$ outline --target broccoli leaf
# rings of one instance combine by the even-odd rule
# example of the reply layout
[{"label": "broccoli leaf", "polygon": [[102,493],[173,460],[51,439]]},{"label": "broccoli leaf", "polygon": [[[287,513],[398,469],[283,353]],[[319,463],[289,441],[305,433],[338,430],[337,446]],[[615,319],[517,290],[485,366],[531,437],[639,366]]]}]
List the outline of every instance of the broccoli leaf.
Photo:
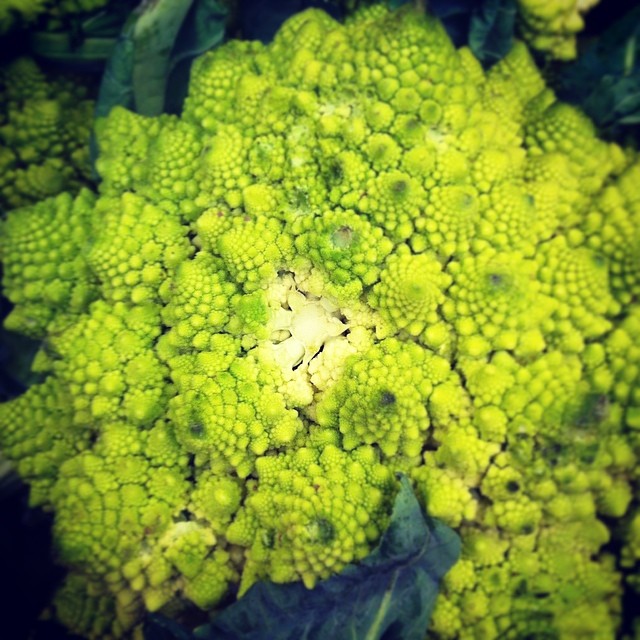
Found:
[{"label": "broccoli leaf", "polygon": [[224,41],[230,10],[230,3],[223,0],[196,0],[192,5],[184,20],[176,39],[170,58],[164,110],[170,113],[179,113],[187,93],[191,64],[194,59],[206,51],[219,45]]},{"label": "broccoli leaf", "polygon": [[510,51],[513,41],[516,16],[516,5],[514,0],[486,0],[472,11],[469,32],[469,46],[477,58],[486,66],[490,66],[504,57]]},{"label": "broccoli leaf", "polygon": [[[390,524],[375,550],[358,565],[349,565],[338,575],[321,582],[311,591],[299,583],[279,585],[261,582],[251,587],[245,596],[222,611],[211,622],[196,629],[192,638],[203,640],[230,640],[240,638],[248,640],[293,640],[298,638],[344,640],[356,638],[370,640],[393,637],[405,640],[420,640],[424,638],[441,580],[457,559],[460,551],[460,540],[456,533],[444,524],[424,514],[406,477],[402,476],[400,490],[396,498]],[[153,615],[144,629],[147,640],[187,639],[182,630],[173,623]]]},{"label": "broccoli leaf", "polygon": [[[124,106],[144,115],[152,116],[169,111],[179,111],[184,93],[182,76],[187,76],[191,61],[198,55],[222,42],[231,3],[222,0],[157,0],[141,5],[139,10],[133,12],[124,27],[105,70],[96,109],[96,116],[106,116],[114,105]],[[176,69],[181,69],[183,73],[176,75]]]},{"label": "broccoli leaf", "polygon": [[136,22],[133,33],[134,49],[132,77],[135,106],[138,113],[151,116],[158,115],[163,112],[166,85],[170,62],[170,55],[177,35],[193,0],[158,0],[155,2],[146,4]]},{"label": "broccoli leaf", "polygon": [[599,37],[588,44],[575,62],[564,65],[558,70],[555,82],[559,97],[582,107],[601,129],[609,135],[617,136],[631,126],[640,124],[640,7],[636,7],[604,31]]},{"label": "broccoli leaf", "polygon": [[[0,401],[5,401],[19,395],[34,383],[40,380],[40,376],[31,371],[32,362],[40,346],[40,342],[19,334],[8,331],[0,326]],[[0,295],[0,324],[1,324],[12,309],[11,303],[4,297]]]},{"label": "broccoli leaf", "polygon": [[[135,15],[132,15],[125,24],[114,48],[113,52],[106,65],[102,79],[95,109],[96,117],[106,116],[114,106],[118,105],[128,108],[133,108],[133,89],[131,76],[133,67],[133,29],[135,22]],[[95,161],[94,152],[92,148],[92,160]]]}]

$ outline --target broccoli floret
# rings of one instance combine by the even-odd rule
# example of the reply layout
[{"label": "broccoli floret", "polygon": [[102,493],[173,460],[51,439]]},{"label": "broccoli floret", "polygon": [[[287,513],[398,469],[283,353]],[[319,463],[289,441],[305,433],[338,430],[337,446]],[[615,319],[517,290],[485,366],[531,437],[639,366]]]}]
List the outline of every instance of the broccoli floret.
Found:
[{"label": "broccoli floret", "polygon": [[576,36],[584,27],[584,15],[600,1],[598,0],[517,0],[519,24],[523,37],[531,47],[554,59],[565,60],[570,60],[576,57],[577,49]]},{"label": "broccoli floret", "polygon": [[15,306],[5,321],[6,328],[37,338],[52,335],[65,328],[87,309],[89,303],[98,296],[97,278],[90,271],[86,249],[90,241],[95,195],[84,189],[74,200],[68,193],[37,203],[33,207],[11,211],[5,220],[0,223],[0,253],[4,262],[3,293]]},{"label": "broccoli floret", "polygon": [[77,190],[89,182],[91,172],[89,158],[89,137],[92,124],[94,103],[89,97],[92,83],[86,78],[80,79],[60,74],[46,74],[31,58],[19,58],[0,69],[0,207],[10,209],[24,206],[65,191]]},{"label": "broccoli floret", "polygon": [[[624,571],[632,572],[640,561],[637,460],[640,453],[639,161],[636,154],[600,140],[591,122],[576,109],[556,101],[522,42],[486,74],[468,49],[456,50],[437,21],[409,7],[393,12],[378,4],[339,24],[319,9],[291,17],[270,44],[232,41],[196,60],[182,116],[143,117],[118,107],[97,124],[99,194],[62,195],[11,213],[2,225],[3,286],[15,306],[5,326],[44,340],[34,366],[46,379],[0,408],[0,445],[32,487],[31,501],[54,511],[56,556],[72,572],[52,606],[59,620],[89,638],[130,634],[147,610],[182,617],[242,595],[258,580],[315,584],[368,555],[386,527],[397,488],[396,472],[407,474],[427,512],[457,529],[464,541],[461,560],[444,580],[429,631],[440,638],[614,637],[620,628]],[[46,85],[27,72],[13,88],[16,102],[29,93],[46,101]],[[49,127],[49,107],[43,107],[42,127]]]}]

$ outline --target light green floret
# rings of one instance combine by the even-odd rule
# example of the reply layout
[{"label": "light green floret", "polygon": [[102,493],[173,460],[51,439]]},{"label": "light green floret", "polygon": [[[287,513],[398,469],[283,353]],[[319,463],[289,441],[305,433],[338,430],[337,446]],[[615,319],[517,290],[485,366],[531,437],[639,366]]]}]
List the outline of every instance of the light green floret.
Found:
[{"label": "light green floret", "polygon": [[104,579],[115,597],[120,613],[136,608],[141,598],[148,610],[155,611],[181,592],[198,606],[207,607],[216,603],[226,590],[228,583],[235,575],[223,550],[213,550],[217,538],[207,526],[182,519],[189,489],[187,459],[178,445],[168,425],[159,421],[152,429],[143,431],[127,425],[114,423],[104,426],[92,453],[84,453],[64,463],[52,497],[57,514],[55,529],[59,539],[58,554],[70,565],[82,565],[85,574],[92,579]]},{"label": "light green floret", "polygon": [[[505,181],[493,186],[489,194],[489,202],[482,212],[482,220],[478,226],[478,235],[488,244],[502,251],[519,250],[529,257],[536,251],[536,243],[543,237],[549,237],[555,230],[554,219],[550,219],[553,225],[545,226],[550,217],[537,210],[535,196],[525,188],[511,181]],[[512,159],[507,159],[507,163],[512,163]]]},{"label": "light green floret", "polygon": [[367,180],[375,175],[369,164],[358,152],[350,150],[343,151],[343,142],[333,140],[329,143],[322,144],[322,154],[326,159],[319,164],[328,189],[328,196],[331,202],[347,207],[365,207],[365,192]]},{"label": "light green floret", "polygon": [[100,187],[102,194],[118,194],[146,184],[149,172],[146,163],[151,143],[162,129],[164,118],[151,118],[139,115],[116,105],[110,112],[108,118],[101,118],[96,121],[95,130],[99,153],[96,163],[96,169],[102,180]]},{"label": "light green floret", "polygon": [[287,59],[300,49],[304,51],[317,52],[323,45],[339,24],[325,12],[317,9],[312,9],[293,16],[283,24],[274,38],[271,46],[273,55],[277,59]]},{"label": "light green floret", "polygon": [[471,522],[475,519],[478,507],[478,501],[474,496],[466,482],[453,471],[443,468],[439,468],[435,463],[432,456],[425,456],[425,464],[415,469],[412,474],[412,479],[415,483],[416,490],[424,502],[429,514],[441,520],[452,527],[458,527],[463,520]]},{"label": "light green floret", "polygon": [[[505,57],[492,67],[488,74],[490,80],[499,79],[510,83],[517,95],[523,106],[545,89],[544,79],[529,50],[522,42],[516,41]],[[515,77],[519,81],[511,82]]]},{"label": "light green floret", "polygon": [[607,257],[609,264],[609,270],[612,292],[621,303],[628,304],[640,293],[640,190],[640,163],[636,161],[617,179],[608,184],[597,199],[595,208],[582,219],[581,228],[586,236],[586,244],[594,251]]},{"label": "light green floret", "polygon": [[419,455],[430,421],[426,406],[435,389],[449,377],[450,365],[445,359],[435,355],[412,343],[403,343],[395,339],[387,339],[359,356],[354,356],[348,361],[341,378],[322,398],[316,409],[316,419],[321,426],[337,428],[343,435],[342,446],[349,451],[362,444],[377,444],[387,459],[399,454],[412,458]]},{"label": "light green floret", "polygon": [[563,429],[569,438],[570,427],[579,414],[580,407],[588,390],[588,384],[582,379],[581,362],[577,356],[556,351],[550,351],[529,364],[523,373],[517,375],[516,380],[523,385],[529,395],[528,401],[519,408],[521,397],[516,389],[512,389],[505,405],[508,415],[513,416],[518,410],[522,411],[522,415],[538,426],[542,438],[549,435],[554,436],[559,432],[564,438]]},{"label": "light green floret", "polygon": [[600,390],[610,392],[610,396],[617,404],[622,414],[622,424],[631,429],[634,436],[635,445],[638,446],[638,438],[636,434],[640,429],[640,307],[635,305],[630,308],[627,316],[614,331],[608,335],[604,345],[607,353],[607,366],[599,367],[593,372],[593,378],[596,383],[600,380],[603,385]]},{"label": "light green floret", "polygon": [[63,144],[58,127],[61,117],[61,105],[53,100],[43,100],[26,102],[21,111],[11,114],[11,123],[2,127],[2,136],[5,143],[11,147],[23,146],[17,150],[23,160],[35,159],[40,156],[50,154],[55,146]]},{"label": "light green floret", "polygon": [[417,250],[422,250],[426,247],[430,247],[440,256],[447,258],[453,255],[463,255],[469,252],[476,235],[476,229],[480,219],[480,211],[477,191],[474,187],[462,185],[444,186],[440,187],[436,185],[429,192],[429,202],[425,209],[425,214],[416,222],[418,230],[410,239],[411,246]]},{"label": "light green floret", "polygon": [[567,104],[555,101],[554,97],[547,92],[542,93],[529,104],[530,113],[526,123],[524,139],[528,154],[534,157],[559,152],[569,159],[570,172],[579,180],[582,204],[587,203],[589,197],[601,189],[606,178],[616,166],[619,150],[596,137],[595,125],[577,109]]},{"label": "light green floret", "polygon": [[7,329],[40,338],[48,331],[59,331],[75,319],[97,295],[96,283],[88,268],[85,252],[91,232],[95,196],[84,189],[75,200],[67,193],[40,203],[29,209],[22,209],[11,212],[0,228],[0,253],[3,263],[3,293],[15,306],[4,322]]},{"label": "light green floret", "polygon": [[51,488],[56,479],[60,465],[66,460],[89,445],[90,431],[72,427],[71,397],[65,387],[52,377],[41,384],[36,384],[21,396],[0,406],[0,422],[3,426],[0,436],[0,445],[4,454],[15,462],[17,470],[21,477],[30,484],[29,502],[33,506],[49,504]]},{"label": "light green floret", "polygon": [[87,314],[81,317],[76,324],[57,336],[50,338],[50,349],[53,355],[51,366],[58,380],[65,385],[72,397],[73,419],[76,425],[95,426],[102,423],[122,419],[141,426],[148,424],[165,412],[170,389],[165,380],[168,372],[154,352],[153,344],[161,332],[159,308],[152,306],[129,307],[123,303],[108,304],[101,300],[94,303]]},{"label": "light green floret", "polygon": [[540,284],[535,280],[535,263],[522,257],[520,253],[501,253],[488,249],[475,256],[466,256],[449,264],[446,271],[453,276],[453,283],[448,291],[448,298],[442,307],[444,317],[454,324],[459,338],[458,347],[461,354],[476,357],[486,355],[491,349],[514,349],[523,354],[532,354],[540,352],[546,347],[540,328],[541,322],[550,314],[555,305],[555,301],[539,295]]},{"label": "light green floret", "polygon": [[[598,551],[607,540],[606,528],[596,520],[586,525],[581,523],[560,524],[543,529],[538,538],[536,553],[540,565],[538,573],[530,579],[529,586],[532,595],[548,592],[551,586],[554,590],[545,608],[563,637],[582,637],[594,633],[602,633],[603,637],[613,637],[617,620],[610,614],[606,599],[615,598],[620,591],[620,578],[615,569],[613,556],[605,555],[598,563],[591,560],[592,554]],[[589,615],[576,618],[573,614],[580,609]],[[535,604],[532,600],[528,605],[535,611]],[[573,556],[575,561],[567,562]]]},{"label": "light green floret", "polygon": [[259,217],[255,220],[244,218],[234,218],[230,229],[221,235],[211,250],[221,256],[227,269],[234,280],[248,292],[256,290],[274,278],[279,270],[287,265],[292,255],[292,241],[289,235],[283,231],[282,224],[274,218]]},{"label": "light green floret", "polygon": [[249,151],[248,160],[248,170],[250,174],[259,179],[265,179],[272,183],[280,180],[285,177],[286,161],[285,143],[282,137],[273,134],[256,137]]},{"label": "light green floret", "polygon": [[142,556],[138,562],[134,561],[125,568],[125,573],[132,575],[140,568],[136,565],[142,564],[148,586],[140,588],[142,582],[140,574],[135,577],[134,589],[140,591],[146,606],[150,611],[155,611],[162,607],[179,590],[190,601],[204,611],[215,606],[225,594],[231,580],[237,580],[237,574],[231,565],[229,554],[223,548],[216,548],[218,540],[208,525],[192,521],[177,521],[168,527],[150,553]]},{"label": "light green floret", "polygon": [[540,0],[517,0],[519,26],[526,41],[530,46],[549,57],[558,60],[570,60],[576,57],[577,51],[577,35],[585,26],[584,15],[600,0],[554,0],[541,2]]},{"label": "light green floret", "polygon": [[207,470],[202,472],[199,476],[190,497],[191,501],[189,507],[196,517],[207,522],[216,534],[223,534],[241,505],[244,496],[243,485],[237,477],[218,475]]},{"label": "light green floret", "polygon": [[186,121],[196,124],[208,131],[216,131],[218,122],[233,121],[237,115],[233,89],[241,77],[251,69],[255,56],[263,50],[263,45],[256,41],[231,41],[228,46],[219,47],[197,58],[192,68],[189,86],[189,94],[186,99],[183,110],[183,116]]},{"label": "light green floret", "polygon": [[470,359],[462,362],[462,370],[475,406],[474,421],[484,439],[501,443],[507,434],[513,441],[537,434],[540,438],[560,436],[569,439],[575,435],[570,429],[578,419],[590,385],[582,377],[582,365],[578,356],[557,351],[550,351],[532,360],[530,364],[523,366],[510,354],[504,351],[497,351],[487,361]]},{"label": "light green floret", "polygon": [[132,193],[126,193],[117,199],[102,198],[97,205],[97,211],[100,215],[95,223],[100,225],[98,240],[94,242],[88,253],[88,260],[92,270],[99,280],[103,298],[114,301],[124,301],[138,304],[157,300],[159,287],[175,269],[193,253],[193,248],[186,237],[187,230],[178,220],[144,198]]},{"label": "light green floret", "polygon": [[[579,180],[572,172],[569,158],[560,152],[555,152],[529,157],[524,169],[524,175],[529,193],[533,197],[538,219],[548,219],[545,229],[555,230],[560,223],[565,228],[570,228],[581,222],[583,216],[577,204],[581,198],[581,194]],[[546,233],[543,238],[548,238]]]},{"label": "light green floret", "polygon": [[[428,634],[453,640],[613,638],[621,632],[622,582],[640,560],[637,463],[640,458],[640,190],[640,165],[635,154],[599,140],[586,116],[556,100],[520,42],[486,74],[468,49],[457,51],[438,22],[408,7],[396,12],[377,4],[342,24],[315,9],[288,20],[271,44],[229,42],[196,61],[183,115],[146,118],[117,107],[97,125],[99,196],[61,197],[9,215],[0,228],[5,292],[15,306],[5,325],[44,340],[33,369],[49,377],[17,399],[0,406],[0,446],[31,485],[31,502],[54,510],[56,556],[72,575],[53,606],[69,628],[91,637],[130,636],[149,610],[189,621],[245,593],[257,580],[313,586],[370,553],[387,525],[397,486],[394,471],[408,475],[427,513],[453,526],[463,539],[462,558],[443,583]],[[34,68],[20,64],[6,98],[14,106],[31,93],[41,103],[24,110],[41,121],[25,131],[27,155],[56,148],[56,110]],[[18,178],[19,152],[0,149],[0,184],[44,191],[57,166],[45,163]]]},{"label": "light green floret", "polygon": [[71,187],[67,181],[73,170],[60,158],[47,158],[40,164],[32,164],[24,168],[16,168],[17,162],[11,150],[7,149],[0,149],[3,156],[1,161],[2,167],[2,175],[0,188],[3,192],[7,200],[7,208],[22,207],[34,202],[38,202],[61,192]]},{"label": "light green floret", "polygon": [[415,220],[420,217],[427,204],[427,194],[417,179],[401,171],[394,170],[379,173],[377,177],[369,181],[366,185],[367,194],[366,202],[358,202],[358,208],[365,213],[378,225],[385,229],[394,240],[405,240],[410,237],[418,224]]},{"label": "light green floret", "polygon": [[168,200],[177,204],[181,213],[186,217],[193,215],[193,204],[190,204],[199,193],[198,182],[195,178],[200,165],[200,159],[203,149],[199,128],[182,121],[177,120],[166,123],[150,141],[147,158],[147,181],[136,190],[141,193],[150,197],[156,202]]},{"label": "light green floret", "polygon": [[365,150],[374,168],[378,170],[392,169],[397,166],[402,157],[402,153],[400,148],[394,138],[387,134],[378,133],[370,136],[367,141],[365,146]]},{"label": "light green floret", "polygon": [[[496,187],[506,185],[515,190],[517,180],[521,176],[525,158],[525,154],[519,146],[514,145],[507,147],[489,147],[479,150],[470,169],[473,184],[483,193],[489,193],[496,190]],[[500,200],[495,195],[493,199],[494,204]]]},{"label": "light green floret", "polygon": [[303,448],[284,454],[259,458],[256,463],[258,479],[254,489],[227,532],[229,542],[249,547],[240,587],[242,593],[257,580],[266,577],[275,582],[302,581],[311,589],[317,581],[335,573],[347,564],[363,558],[368,553],[370,541],[378,539],[388,517],[390,501],[395,492],[395,483],[391,470],[380,464],[374,448],[363,447],[348,454],[333,445],[320,449]]},{"label": "light green floret", "polygon": [[[230,319],[233,302],[238,299],[238,286],[230,280],[221,260],[204,251],[199,251],[193,260],[184,261],[176,268],[174,277],[165,279],[160,288],[159,293],[166,305],[161,309],[163,324],[173,329],[162,337],[163,348],[174,354],[185,349],[191,350],[196,349],[206,350],[213,335],[222,330]],[[161,351],[165,360],[170,356]]]},{"label": "light green floret", "polygon": [[365,286],[373,284],[378,279],[382,262],[392,249],[393,245],[380,228],[372,225],[351,210],[333,209],[314,217],[300,217],[292,224],[292,232],[295,237],[295,248],[300,255],[308,257],[316,268],[326,273],[330,283],[328,290],[339,298],[346,299],[357,298]]},{"label": "light green floret", "polygon": [[241,129],[236,124],[221,124],[207,140],[207,144],[200,159],[200,171],[198,178],[200,190],[195,199],[195,204],[203,209],[223,203],[232,208],[242,205],[242,190],[251,184],[252,180],[247,173],[247,157],[250,146],[250,141]]},{"label": "light green floret", "polygon": [[73,565],[81,565],[86,575],[97,577],[115,573],[111,581],[116,586],[123,586],[124,580],[133,578],[130,568],[126,577],[122,572],[125,564],[140,553],[145,533],[151,543],[170,525],[172,519],[183,507],[188,484],[186,478],[188,471],[185,458],[181,458],[180,464],[167,466],[156,463],[151,474],[152,459],[145,451],[144,445],[150,432],[141,431],[122,423],[112,423],[104,427],[93,451],[83,453],[69,460],[61,467],[60,476],[52,492],[52,500],[57,512],[55,527],[58,538],[58,552],[63,560]]},{"label": "light green floret", "polygon": [[452,476],[460,478],[469,489],[478,487],[484,474],[488,468],[492,458],[499,452],[500,447],[497,443],[493,443],[483,440],[476,429],[468,423],[468,416],[458,409],[461,416],[454,414],[446,424],[442,427],[434,429],[433,437],[440,444],[434,453],[428,453],[426,459],[430,465],[436,465],[443,469],[447,469]]},{"label": "light green floret", "polygon": [[256,457],[270,450],[290,446],[302,432],[303,425],[296,411],[287,408],[284,397],[276,390],[277,370],[270,372],[258,361],[251,357],[239,357],[239,344],[227,335],[221,333],[215,343],[216,351],[207,351],[191,356],[177,356],[169,360],[169,368],[178,393],[170,402],[170,415],[176,424],[177,437],[185,450],[196,455],[198,461],[203,464],[221,459],[243,479],[253,471]]},{"label": "light green floret", "polygon": [[[605,556],[597,563],[591,559],[607,541],[606,527],[595,519],[566,523],[549,523],[537,534],[507,534],[488,528],[483,531],[463,527],[463,557],[445,579],[443,591],[439,595],[432,621],[432,630],[445,638],[474,637],[478,631],[488,638],[519,638],[526,634],[546,637],[550,629],[557,629],[560,638],[585,637],[603,631],[602,637],[613,637],[616,619],[611,617],[608,600],[618,598],[619,580],[609,556]],[[461,624],[471,625],[472,632],[468,635],[462,632]],[[593,612],[582,619],[574,615],[576,611]]]},{"label": "light green floret", "polygon": [[620,309],[610,292],[608,268],[606,259],[581,246],[572,248],[566,236],[559,236],[539,246],[536,260],[540,265],[537,278],[541,283],[541,292],[560,303],[554,313],[556,320],[554,329],[562,335],[561,339],[564,349],[570,351],[583,346],[583,339],[592,339],[601,335],[611,328],[611,322],[608,318],[617,315]]},{"label": "light green floret", "polygon": [[443,272],[441,263],[430,254],[413,255],[406,245],[400,245],[397,251],[388,258],[380,275],[380,282],[374,286],[368,300],[373,309],[378,309],[381,315],[392,327],[389,333],[404,329],[412,336],[419,336],[427,326],[435,324],[440,321],[438,309],[446,299],[445,291],[452,281],[451,276]]},{"label": "light green floret", "polygon": [[67,628],[74,633],[92,640],[119,636],[135,622],[135,615],[131,613],[126,613],[124,607],[118,607],[111,594],[103,589],[101,584],[89,580],[84,576],[72,573],[67,575],[61,587],[57,590],[52,605],[56,618]]}]

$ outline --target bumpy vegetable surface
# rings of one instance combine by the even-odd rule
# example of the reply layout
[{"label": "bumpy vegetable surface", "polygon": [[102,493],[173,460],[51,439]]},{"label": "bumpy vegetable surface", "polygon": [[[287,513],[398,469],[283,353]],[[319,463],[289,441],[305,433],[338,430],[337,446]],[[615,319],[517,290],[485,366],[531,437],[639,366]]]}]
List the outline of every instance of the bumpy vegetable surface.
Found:
[{"label": "bumpy vegetable surface", "polygon": [[72,571],[55,602],[56,613],[71,629],[90,637],[120,636],[137,623],[145,609],[176,615],[190,605],[210,610],[236,584],[241,594],[258,579],[313,584],[366,555],[387,524],[400,470],[409,474],[429,513],[458,529],[463,539],[462,558],[448,575],[432,619],[431,633],[438,638],[614,637],[621,621],[622,570],[640,559],[636,460],[640,450],[640,305],[640,164],[632,152],[599,140],[590,121],[547,89],[522,43],[486,74],[467,49],[456,50],[437,21],[407,9],[392,14],[378,5],[341,25],[315,9],[290,18],[270,44],[231,42],[197,60],[182,117],[144,118],[117,107],[98,127],[100,194],[61,195],[10,215],[2,230],[5,294],[16,304],[7,326],[45,341],[34,365],[47,380],[0,408],[0,443],[32,487],[31,502],[54,509],[57,558]]},{"label": "bumpy vegetable surface", "polygon": [[0,69],[0,207],[8,209],[27,205],[68,190],[78,190],[90,177],[88,145],[93,116],[93,101],[89,99],[90,83],[87,79],[60,74],[45,74],[31,58],[19,58]]},{"label": "bumpy vegetable surface", "polygon": [[584,15],[601,0],[518,0],[520,26],[524,37],[530,46],[550,57],[561,60],[570,60],[576,57],[577,50],[576,36],[585,26]]}]

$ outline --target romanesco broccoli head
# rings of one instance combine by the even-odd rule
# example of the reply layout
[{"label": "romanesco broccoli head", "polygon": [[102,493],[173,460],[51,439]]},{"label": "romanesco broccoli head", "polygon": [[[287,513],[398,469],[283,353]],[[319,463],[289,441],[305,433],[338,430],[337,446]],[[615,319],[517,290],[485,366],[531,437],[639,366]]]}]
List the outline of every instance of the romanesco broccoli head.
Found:
[{"label": "romanesco broccoli head", "polygon": [[[8,215],[0,239],[5,293],[15,305],[6,327],[44,340],[34,366],[46,379],[0,407],[0,445],[32,487],[31,502],[54,510],[56,557],[72,572],[53,603],[58,617],[74,631],[91,638],[120,637],[138,623],[145,609],[179,615],[190,608],[213,609],[227,593],[242,594],[257,580],[314,584],[366,556],[388,523],[399,471],[409,476],[428,512],[461,532],[463,557],[446,578],[430,626],[437,638],[614,637],[619,626],[624,573],[640,560],[637,459],[640,454],[640,167],[636,154],[599,139],[591,122],[575,108],[555,100],[522,44],[486,73],[467,49],[456,50],[438,22],[409,8],[394,13],[376,5],[339,24],[318,9],[288,19],[271,44],[232,41],[196,60],[183,115],[147,118],[117,107],[97,125],[99,194],[62,195]],[[618,559],[612,555],[612,538],[623,548]]]}]

